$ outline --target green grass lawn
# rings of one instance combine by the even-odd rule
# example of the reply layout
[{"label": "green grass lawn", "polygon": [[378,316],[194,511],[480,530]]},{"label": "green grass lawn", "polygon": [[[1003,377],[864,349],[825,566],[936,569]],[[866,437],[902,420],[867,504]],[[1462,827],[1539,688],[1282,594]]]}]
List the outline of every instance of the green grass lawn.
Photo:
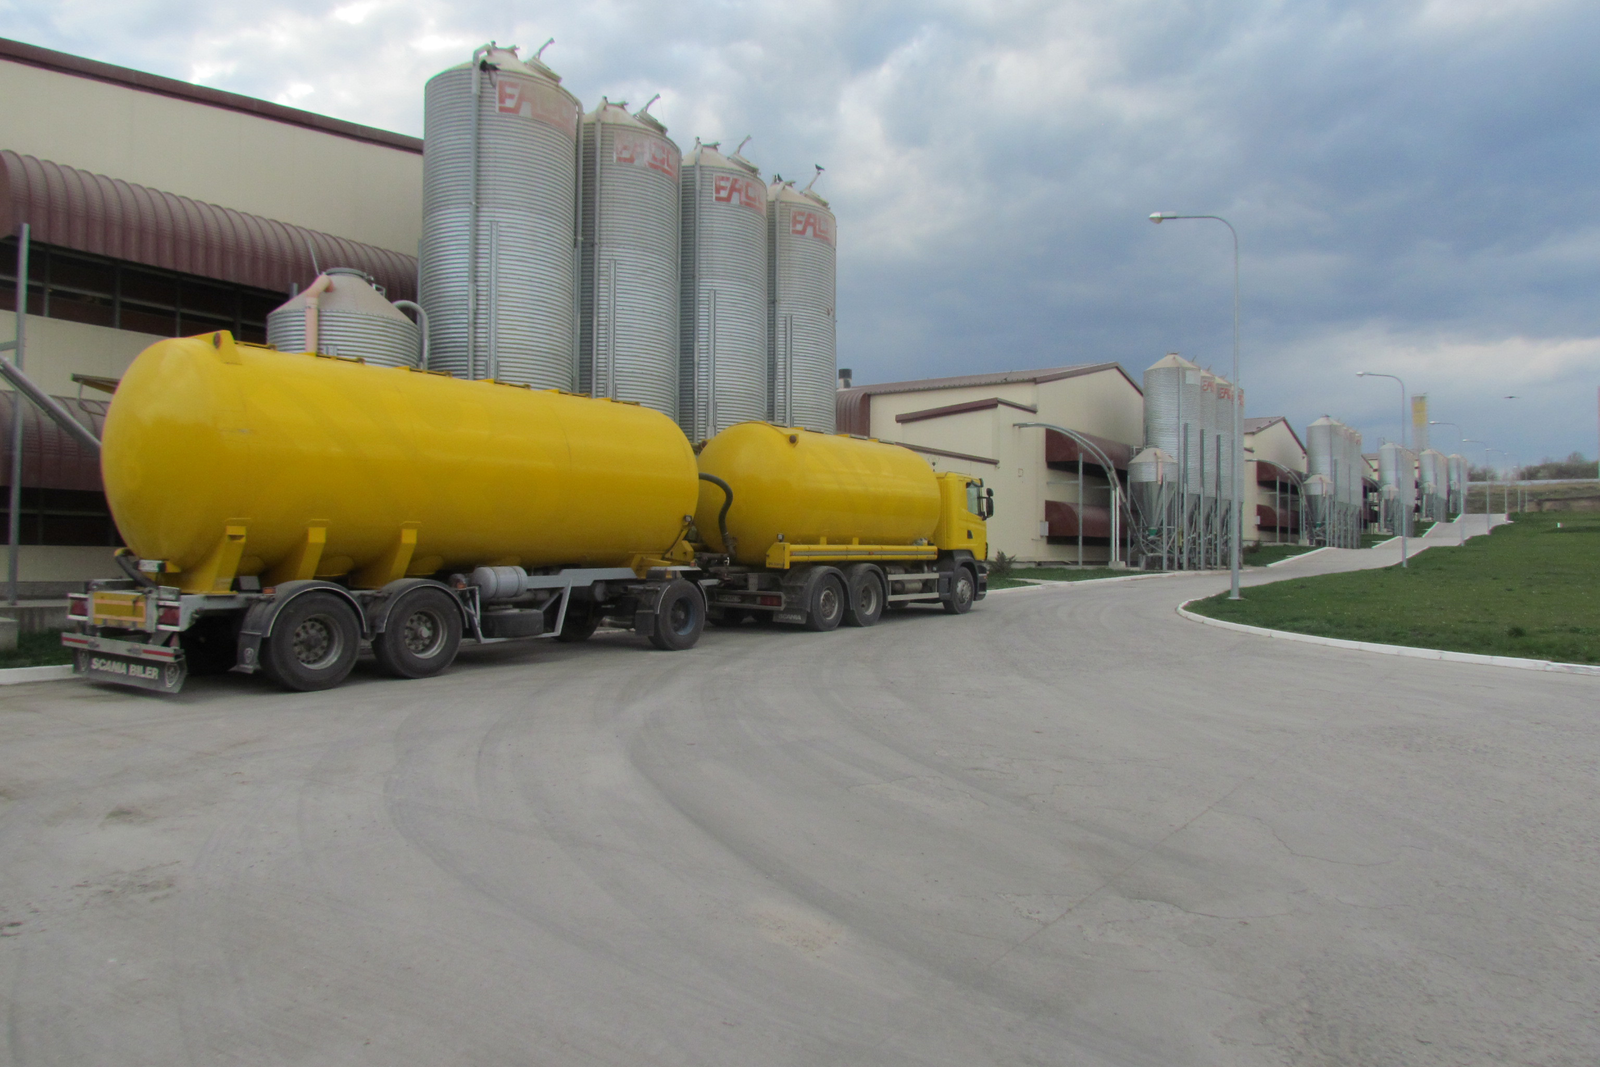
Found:
[{"label": "green grass lawn", "polygon": [[62,645],[59,630],[51,630],[40,633],[26,633],[18,635],[18,648],[14,651],[0,651],[0,669],[48,665],[71,664],[74,654]]},{"label": "green grass lawn", "polygon": [[1271,628],[1353,640],[1582,663],[1600,663],[1600,516],[1569,513],[1528,514],[1462,546],[1435,547],[1410,561],[1410,566],[1289,580],[1246,589],[1243,601],[1228,601],[1225,593],[1190,605],[1190,610],[1215,618]]},{"label": "green grass lawn", "polygon": [[1048,582],[1066,582],[1098,579],[1135,573],[1125,570],[1113,570],[1107,567],[1017,567],[1012,570],[1010,577],[998,577],[991,572],[988,579],[988,589],[993,590],[1011,588]]}]

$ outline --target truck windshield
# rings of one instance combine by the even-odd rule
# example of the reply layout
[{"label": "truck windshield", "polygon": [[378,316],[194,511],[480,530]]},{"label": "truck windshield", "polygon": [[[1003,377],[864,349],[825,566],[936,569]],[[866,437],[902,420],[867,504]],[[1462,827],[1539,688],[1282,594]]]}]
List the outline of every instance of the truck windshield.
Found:
[{"label": "truck windshield", "polygon": [[970,482],[967,485],[967,510],[973,514],[981,514],[980,509],[980,489],[978,483]]}]

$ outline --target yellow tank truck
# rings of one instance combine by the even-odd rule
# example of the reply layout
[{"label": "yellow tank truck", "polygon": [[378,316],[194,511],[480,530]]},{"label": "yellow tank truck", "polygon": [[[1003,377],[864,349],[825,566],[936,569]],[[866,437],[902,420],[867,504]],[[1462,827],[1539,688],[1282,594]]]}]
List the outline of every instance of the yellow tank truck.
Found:
[{"label": "yellow tank truck", "polygon": [[956,473],[939,473],[905,447],[858,437],[748,422],[734,425],[707,442],[699,454],[701,489],[695,514],[700,566],[707,578],[710,619],[717,624],[738,625],[751,618],[798,624],[820,632],[845,624],[873,626],[884,612],[918,603],[941,604],[947,613],[962,614],[986,594],[986,520],[993,512],[993,495],[979,479]]},{"label": "yellow tank truck", "polygon": [[259,671],[291,690],[323,689],[343,682],[365,643],[385,673],[412,678],[436,674],[450,664],[464,635],[483,642],[538,637],[583,641],[603,621],[632,628],[663,650],[695,645],[707,614],[689,540],[699,483],[694,450],[670,418],[635,405],[240,343],[222,332],[158,342],[139,356],[123,378],[105,418],[101,470],[110,508],[129,549],[119,559],[128,578],[96,582],[68,607],[79,628],[62,639],[77,651],[76,670],[92,679],[175,693],[190,672]]}]

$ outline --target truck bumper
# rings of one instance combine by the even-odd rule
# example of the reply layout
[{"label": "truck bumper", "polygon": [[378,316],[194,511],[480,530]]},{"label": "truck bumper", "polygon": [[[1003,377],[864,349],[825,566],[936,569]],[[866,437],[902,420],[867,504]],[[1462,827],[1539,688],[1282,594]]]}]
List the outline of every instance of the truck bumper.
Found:
[{"label": "truck bumper", "polygon": [[75,633],[62,633],[63,646],[74,649],[74,674],[92,681],[124,685],[164,693],[175,693],[181,690],[187,676],[187,668],[182,651],[178,648]]}]

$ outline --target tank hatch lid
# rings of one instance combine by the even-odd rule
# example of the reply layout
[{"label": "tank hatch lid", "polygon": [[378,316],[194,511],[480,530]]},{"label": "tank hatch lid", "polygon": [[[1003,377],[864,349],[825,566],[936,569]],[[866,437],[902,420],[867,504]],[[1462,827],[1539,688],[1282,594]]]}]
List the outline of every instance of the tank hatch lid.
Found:
[{"label": "tank hatch lid", "polygon": [[790,202],[818,206],[831,212],[828,202],[823,198],[814,192],[796,189],[795,182],[783,180],[774,175],[773,181],[769,183],[767,193],[769,202]]},{"label": "tank hatch lid", "polygon": [[648,113],[649,104],[635,112],[629,113],[627,101],[614,102],[603,96],[599,105],[592,111],[584,114],[584,122],[588,123],[597,121],[635,127],[660,135],[665,135],[668,127],[654,116]]},{"label": "tank hatch lid", "polygon": [[[519,56],[517,46],[501,47],[491,42],[481,60],[490,70],[501,70],[516,74],[544,79],[560,85],[561,77],[535,57],[524,60]],[[469,59],[448,69],[471,69],[473,60]]]},{"label": "tank hatch lid", "polygon": [[[327,279],[328,285],[319,295],[318,312],[325,313],[332,311],[395,319],[412,325],[411,319],[389,302],[371,283],[370,276],[353,268],[332,267],[325,270],[318,280]],[[303,310],[308,302],[308,292],[317,285],[313,282],[313,286],[291,298],[273,311]]]},{"label": "tank hatch lid", "polygon": [[667,127],[653,116],[642,111],[633,113],[628,112],[626,102],[613,102],[606,98],[602,97],[601,103],[592,111],[583,115],[583,122],[588,125],[597,122],[637,129],[662,138],[673,144],[672,140],[666,136]]},{"label": "tank hatch lid", "polygon": [[698,165],[728,169],[741,170],[753,175],[759,175],[759,170],[755,165],[736,152],[732,156],[724,155],[720,150],[720,142],[701,143],[697,141],[696,145],[684,156],[683,163],[686,168]]},{"label": "tank hatch lid", "polygon": [[1198,365],[1186,360],[1177,353],[1173,352],[1168,354],[1146,369],[1153,370],[1175,368],[1180,368],[1188,370],[1198,370]]}]

